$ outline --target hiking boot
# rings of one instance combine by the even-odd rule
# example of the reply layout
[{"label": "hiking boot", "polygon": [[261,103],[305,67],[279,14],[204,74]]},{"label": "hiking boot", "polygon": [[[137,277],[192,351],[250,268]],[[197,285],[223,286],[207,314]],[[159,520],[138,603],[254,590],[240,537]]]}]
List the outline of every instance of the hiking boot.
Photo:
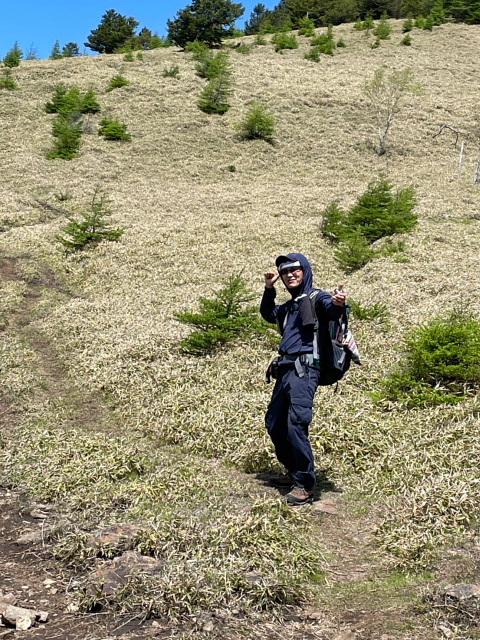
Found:
[{"label": "hiking boot", "polygon": [[269,481],[271,486],[276,488],[283,489],[288,488],[288,489],[292,488],[295,483],[294,479],[291,473],[287,473],[282,475],[272,478],[271,477]]},{"label": "hiking boot", "polygon": [[313,491],[307,491],[302,487],[296,486],[286,495],[287,503],[294,505],[300,505],[310,503],[313,501],[313,497],[314,495]]}]

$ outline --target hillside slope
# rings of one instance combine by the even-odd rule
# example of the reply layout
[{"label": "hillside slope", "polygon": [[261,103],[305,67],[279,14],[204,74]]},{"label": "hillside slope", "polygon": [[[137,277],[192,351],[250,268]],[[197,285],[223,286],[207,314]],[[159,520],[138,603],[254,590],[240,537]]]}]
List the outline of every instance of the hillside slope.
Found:
[{"label": "hillside slope", "polygon": [[[222,606],[247,617],[259,608],[301,604],[307,583],[328,614],[323,631],[312,622],[309,632],[319,637],[350,622],[361,637],[386,638],[398,610],[383,621],[381,596],[369,608],[362,599],[379,574],[380,593],[418,594],[417,581],[391,582],[391,570],[430,571],[431,582],[468,581],[475,559],[461,575],[434,556],[441,546],[459,544],[470,536],[469,523],[478,519],[478,398],[473,395],[454,407],[411,410],[377,408],[368,394],[401,358],[403,338],[410,328],[458,305],[480,314],[479,184],[472,184],[479,148],[467,142],[462,177],[457,177],[458,146],[451,130],[435,136],[443,123],[461,131],[471,130],[478,114],[477,52],[480,46],[480,27],[449,24],[430,31],[412,31],[412,47],[401,46],[401,21],[394,21],[392,38],[372,50],[371,39],[347,25],[334,28],[347,46],[316,64],[303,58],[309,42],[300,37],[301,48],[278,55],[271,45],[254,47],[248,56],[231,51],[234,85],[231,109],[223,116],[206,116],[195,104],[206,81],[197,76],[190,55],[173,48],[144,52],[144,59],[129,63],[120,55],[23,62],[14,72],[18,91],[0,90],[2,188],[0,194],[1,313],[3,485],[19,488],[32,498],[55,502],[70,522],[58,536],[64,560],[81,553],[84,532],[124,519],[148,524],[137,548],[154,555],[185,554],[170,574],[168,606],[157,602],[151,592],[133,596],[134,612],[148,604],[154,614],[175,618]],[[276,255],[294,250],[310,256],[318,286],[331,291],[341,280],[356,302],[385,305],[389,320],[355,321],[355,332],[365,360],[364,368],[351,372],[335,396],[330,388],[319,392],[312,434],[324,494],[330,492],[341,505],[340,526],[305,510],[292,515],[262,481],[275,462],[262,422],[270,391],[262,379],[272,349],[264,340],[246,341],[206,359],[184,356],[177,345],[188,329],[173,318],[176,311],[196,310],[199,296],[211,296],[228,276],[241,271],[260,301],[264,271],[273,265]],[[418,199],[419,227],[405,238],[405,253],[376,260],[346,278],[320,234],[321,211],[334,199],[347,208],[382,173],[398,188],[414,185]],[[90,118],[78,159],[47,160],[53,118],[44,109],[58,83],[94,89],[103,111]],[[408,98],[394,122],[387,154],[379,157],[372,147],[377,134],[361,87],[382,64],[389,69],[412,68],[426,95]],[[123,239],[68,257],[54,239],[68,217],[87,207],[97,186],[110,197],[114,223],[126,229]],[[276,143],[239,141],[235,128],[253,99],[266,103],[277,119]],[[101,117],[119,118],[133,135],[130,143],[108,142],[96,134]],[[430,622],[420,621],[416,631],[393,624],[396,637],[439,637]],[[351,601],[356,612],[367,609],[375,624],[338,613]],[[131,84],[106,93],[111,78],[121,72]],[[179,78],[163,77],[163,69],[179,65]],[[267,576],[263,584],[245,578],[252,570]],[[82,475],[64,462],[72,459],[86,471]],[[188,566],[196,566],[196,581],[190,582]]]}]

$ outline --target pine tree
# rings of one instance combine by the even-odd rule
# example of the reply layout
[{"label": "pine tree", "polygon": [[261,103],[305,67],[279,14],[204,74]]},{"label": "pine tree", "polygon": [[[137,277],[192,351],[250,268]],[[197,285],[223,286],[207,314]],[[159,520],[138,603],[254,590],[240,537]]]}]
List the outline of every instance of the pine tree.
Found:
[{"label": "pine tree", "polygon": [[140,30],[139,34],[135,38],[137,44],[136,48],[144,50],[148,50],[152,48],[151,43],[153,36],[152,31],[145,27]]},{"label": "pine tree", "polygon": [[228,101],[232,93],[232,76],[231,67],[228,57],[228,53],[221,51],[214,58],[210,60],[210,66],[206,74],[209,79],[209,83],[204,88],[197,103],[199,108],[206,113],[213,114],[223,114],[229,109],[229,105]]},{"label": "pine tree", "polygon": [[69,42],[63,47],[62,52],[62,56],[65,57],[76,57],[80,55],[79,47],[77,43],[73,42]]},{"label": "pine tree", "polygon": [[381,178],[377,181],[372,181],[368,186],[367,191],[358,198],[357,203],[349,210],[347,226],[352,231],[358,231],[369,242],[373,242],[381,238],[410,230],[414,227],[417,221],[417,216],[413,212],[416,202],[415,194],[413,188],[408,188],[401,190],[396,194],[392,194],[392,186],[385,178]]},{"label": "pine tree", "polygon": [[57,113],[62,116],[69,116],[73,114],[81,112],[82,104],[82,98],[78,87],[73,87],[69,90],[64,84],[58,84],[55,89],[51,102],[46,103],[45,107],[46,113]]},{"label": "pine tree", "polygon": [[423,26],[423,29],[426,30],[432,31],[435,23],[434,24],[434,19],[432,15],[430,14],[429,14],[426,19]]},{"label": "pine tree", "polygon": [[220,45],[223,39],[233,35],[235,20],[241,17],[245,11],[241,3],[234,3],[230,0],[193,0],[191,4],[178,12],[175,19],[167,21],[169,40],[180,47],[185,48],[188,42],[201,41],[211,47]]},{"label": "pine tree", "polygon": [[323,23],[331,23],[335,25],[347,22],[354,22],[360,12],[362,3],[358,0],[327,0],[326,5],[325,12],[323,16]]},{"label": "pine tree", "polygon": [[[402,16],[405,16],[413,18],[421,13],[424,8],[424,3],[419,0],[401,0],[400,4]],[[434,0],[430,0],[431,2]]]},{"label": "pine tree", "polygon": [[173,313],[180,322],[191,326],[195,329],[190,335],[181,341],[181,346],[184,351],[198,356],[205,355],[234,340],[239,337],[251,336],[256,334],[271,336],[270,330],[266,323],[259,318],[257,308],[248,304],[256,297],[248,289],[243,277],[239,274],[228,278],[222,289],[214,293],[214,298],[199,298],[199,313],[187,312]]},{"label": "pine tree", "polygon": [[444,24],[446,20],[445,12],[443,2],[443,0],[436,0],[433,6],[430,11],[430,16],[432,17],[434,25],[438,26]]},{"label": "pine tree", "polygon": [[107,140],[114,141],[131,141],[131,135],[127,131],[127,125],[116,120],[110,120],[106,118],[100,121],[98,134],[102,136]]},{"label": "pine tree", "polygon": [[425,24],[425,19],[422,15],[418,15],[415,20],[414,26],[419,29],[423,29]]},{"label": "pine tree", "polygon": [[53,122],[52,133],[55,139],[52,149],[47,154],[47,158],[52,159],[58,158],[66,160],[70,160],[77,157],[80,146],[80,141],[82,132],[81,125],[81,120],[78,114],[60,115]]},{"label": "pine tree", "polygon": [[[374,248],[372,243],[382,238],[409,231],[415,227],[418,217],[413,211],[417,201],[413,187],[407,187],[392,194],[392,186],[383,176],[369,183],[367,191],[362,194],[348,211],[343,211],[335,200],[322,212],[322,223],[320,228],[322,235],[336,245],[335,258],[347,272],[352,272],[361,268],[376,256],[387,254]],[[398,244],[394,247],[399,250]]]},{"label": "pine tree", "polygon": [[20,65],[20,61],[23,57],[23,53],[19,47],[17,42],[15,42],[13,47],[8,51],[3,60],[4,65],[9,68],[16,67]]},{"label": "pine tree", "polygon": [[245,35],[253,35],[259,33],[261,29],[262,22],[266,16],[267,12],[266,6],[260,2],[259,4],[255,5],[253,9],[249,19],[245,23]]},{"label": "pine tree", "polygon": [[312,18],[307,17],[303,17],[305,18],[300,19],[298,25],[299,26],[298,35],[302,35],[306,37],[315,37],[315,23]]},{"label": "pine tree", "polygon": [[11,69],[7,67],[3,71],[3,77],[0,77],[0,89],[16,90],[18,87],[12,75]]},{"label": "pine tree", "polygon": [[369,13],[365,18],[363,22],[363,29],[366,33],[367,36],[372,28],[373,30],[375,26],[375,24],[373,18]]},{"label": "pine tree", "polygon": [[50,59],[54,60],[61,59],[63,56],[60,46],[60,43],[57,39],[51,51],[50,58]]},{"label": "pine tree", "polygon": [[468,24],[480,24],[480,0],[450,0],[445,6],[445,11],[449,14],[458,22],[464,22]]},{"label": "pine tree", "polygon": [[232,92],[230,79],[226,74],[222,74],[210,80],[203,90],[198,101],[198,107],[207,114],[224,114],[229,108],[228,100]]},{"label": "pine tree", "polygon": [[100,112],[101,108],[97,100],[93,89],[90,88],[84,95],[81,99],[81,106],[80,111],[84,114],[92,113],[92,114]]},{"label": "pine tree", "polygon": [[101,189],[95,189],[89,210],[80,214],[80,221],[70,217],[68,224],[62,230],[63,235],[57,235],[56,240],[62,244],[68,252],[78,251],[83,249],[88,245],[95,245],[103,241],[116,241],[123,235],[124,231],[121,227],[114,229],[109,226],[107,218],[112,215],[111,211],[107,208],[109,202]]},{"label": "pine tree", "polygon": [[388,15],[385,13],[383,13],[380,19],[379,23],[374,31],[374,35],[381,40],[389,39],[392,31],[392,27],[388,21]]},{"label": "pine tree", "polygon": [[253,101],[250,105],[248,111],[244,120],[236,126],[239,133],[239,137],[244,140],[250,140],[261,139],[273,145],[276,126],[275,118],[263,104]]},{"label": "pine tree", "polygon": [[91,49],[99,53],[105,53],[110,54],[115,52],[115,50],[124,46],[127,41],[135,36],[135,30],[139,24],[132,16],[128,18],[111,9],[104,14],[98,27],[92,31],[87,38],[88,42],[84,43],[86,47]]}]

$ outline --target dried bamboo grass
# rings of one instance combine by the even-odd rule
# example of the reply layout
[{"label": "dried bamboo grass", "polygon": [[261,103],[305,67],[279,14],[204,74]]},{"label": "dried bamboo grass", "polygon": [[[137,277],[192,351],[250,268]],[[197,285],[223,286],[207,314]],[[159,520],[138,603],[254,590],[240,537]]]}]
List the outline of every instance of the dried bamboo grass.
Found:
[{"label": "dried bamboo grass", "polygon": [[[56,303],[34,324],[48,336],[77,385],[104,391],[128,431],[155,438],[153,442],[176,444],[196,455],[222,458],[250,472],[273,465],[273,455],[262,424],[269,391],[263,384],[263,371],[269,355],[263,342],[247,343],[203,361],[180,355],[177,344],[187,329],[173,320],[173,312],[195,308],[196,300],[217,288],[223,277],[242,269],[253,289],[262,290],[262,273],[280,252],[299,249],[311,258],[319,286],[331,290],[343,277],[319,231],[319,212],[334,198],[349,207],[373,177],[384,171],[395,186],[415,185],[418,197],[419,228],[406,239],[405,262],[377,259],[347,279],[346,288],[361,303],[383,302],[391,313],[387,324],[359,322],[354,326],[366,360],[363,370],[350,373],[338,397],[326,390],[319,393],[312,437],[320,465],[327,466],[337,485],[386,496],[391,515],[379,529],[379,541],[397,562],[421,565],[436,546],[467,525],[469,512],[476,513],[478,467],[469,464],[471,452],[478,449],[478,400],[472,397],[460,406],[406,413],[376,409],[366,393],[399,362],[404,334],[412,326],[459,303],[480,313],[480,237],[478,227],[478,186],[471,184],[469,173],[477,156],[467,146],[462,180],[456,179],[458,151],[444,138],[431,138],[443,122],[467,129],[478,104],[475,54],[479,47],[480,27],[448,24],[431,33],[415,30],[412,47],[400,47],[401,21],[395,21],[392,39],[373,51],[364,36],[345,24],[334,31],[345,39],[347,48],[315,65],[303,59],[308,43],[302,38],[300,49],[279,57],[271,46],[255,48],[250,56],[232,56],[235,90],[230,111],[221,118],[210,118],[197,110],[195,101],[203,85],[189,56],[169,48],[145,53],[145,61],[124,65],[120,56],[23,62],[15,74],[20,91],[0,93],[4,187],[0,195],[0,217],[8,230],[0,234],[0,252],[48,262],[82,296],[61,304]],[[85,134],[79,159],[69,162],[46,160],[52,122],[43,107],[58,81],[96,90],[103,114],[125,121],[134,138],[127,149]],[[65,258],[52,241],[64,220],[43,218],[35,199],[53,200],[55,194],[69,189],[73,209],[87,202],[99,183],[111,197],[115,223],[127,229],[121,243],[102,245],[78,258]],[[397,68],[411,67],[426,90],[424,99],[408,102],[394,123],[389,154],[379,159],[368,144],[375,134],[360,88],[381,64]],[[277,146],[237,141],[234,128],[252,98],[267,103],[278,119]],[[9,337],[2,336],[5,370],[13,393],[34,385],[31,372],[34,355]],[[438,502],[458,500],[467,507],[448,509],[433,534],[424,523],[436,518]],[[111,76],[122,71],[132,84],[105,94]],[[173,62],[181,67],[178,81],[162,77],[161,70]],[[426,520],[417,518],[418,505],[425,500]],[[456,433],[458,448],[451,445],[450,433]]]}]

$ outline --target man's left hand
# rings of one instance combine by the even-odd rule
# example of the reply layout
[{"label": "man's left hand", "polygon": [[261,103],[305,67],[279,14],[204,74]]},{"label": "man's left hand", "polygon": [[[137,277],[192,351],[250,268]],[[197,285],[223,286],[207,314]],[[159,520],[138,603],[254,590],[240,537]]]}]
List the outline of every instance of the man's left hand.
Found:
[{"label": "man's left hand", "polygon": [[339,284],[337,289],[335,291],[334,295],[332,296],[332,300],[333,304],[338,306],[342,306],[344,305],[347,298],[345,291],[343,290],[344,286],[343,284]]}]

